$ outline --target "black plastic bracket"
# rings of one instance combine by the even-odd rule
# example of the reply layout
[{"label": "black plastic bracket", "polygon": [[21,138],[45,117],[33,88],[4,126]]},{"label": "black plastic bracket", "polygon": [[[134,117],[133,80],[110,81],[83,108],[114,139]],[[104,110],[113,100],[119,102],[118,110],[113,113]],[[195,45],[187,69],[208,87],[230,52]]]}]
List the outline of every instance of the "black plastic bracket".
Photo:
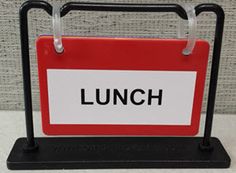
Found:
[{"label": "black plastic bracket", "polygon": [[[16,142],[7,160],[7,165],[9,169],[43,169],[96,168],[226,168],[230,166],[230,158],[218,139],[211,137],[212,126],[218,75],[225,15],[223,10],[218,4],[201,4],[195,7],[196,13],[198,15],[203,12],[214,12],[216,15],[216,25],[209,90],[204,135],[203,137],[174,137],[120,137],[98,137],[84,138],[80,137],[66,138],[35,138],[33,126],[30,65],[28,29],[28,19],[27,15],[29,10],[34,8],[43,9],[50,15],[52,15],[52,6],[48,3],[44,1],[39,1],[32,0],[24,2],[20,9],[20,24],[21,44],[22,62],[24,89],[26,127],[27,138],[19,138]],[[110,3],[92,3],[70,2],[63,5],[61,9],[61,17],[73,10],[100,11],[108,11],[115,12],[119,11],[126,12],[173,12],[183,19],[188,19],[185,11],[179,4],[132,4]]]}]

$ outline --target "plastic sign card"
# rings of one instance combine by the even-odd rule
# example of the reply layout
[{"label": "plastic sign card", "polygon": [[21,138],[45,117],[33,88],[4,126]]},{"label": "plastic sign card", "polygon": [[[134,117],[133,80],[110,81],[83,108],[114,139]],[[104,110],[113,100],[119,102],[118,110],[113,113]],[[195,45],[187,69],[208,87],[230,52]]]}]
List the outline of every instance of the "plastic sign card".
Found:
[{"label": "plastic sign card", "polygon": [[184,56],[182,52],[186,45],[186,40],[172,39],[123,38],[104,38],[82,37],[63,37],[64,52],[60,54],[56,53],[54,48],[52,36],[40,36],[37,41],[37,50],[40,90],[43,130],[46,134],[53,135],[194,135],[198,132],[208,58],[209,50],[209,44],[205,41],[201,40],[197,40],[196,45],[192,54],[188,56]]}]

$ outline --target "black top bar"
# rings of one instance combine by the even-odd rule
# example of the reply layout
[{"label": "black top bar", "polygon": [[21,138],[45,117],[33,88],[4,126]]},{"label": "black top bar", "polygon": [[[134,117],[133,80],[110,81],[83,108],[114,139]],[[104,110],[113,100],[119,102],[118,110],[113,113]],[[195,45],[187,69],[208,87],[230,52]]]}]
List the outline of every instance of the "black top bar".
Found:
[{"label": "black top bar", "polygon": [[[183,19],[187,19],[187,15],[183,7],[177,4],[142,4],[120,3],[93,3],[73,2],[68,2],[61,7],[61,17],[65,16],[67,14],[71,11],[77,10],[84,11],[97,11],[130,12],[175,12],[180,17]],[[27,11],[32,8],[39,8],[43,9],[50,15],[52,15],[52,8],[53,8],[48,2],[42,1],[36,1],[32,0],[34,1],[27,1],[23,3],[20,9],[20,11],[25,10]],[[196,12],[196,16],[203,12],[213,12],[220,16],[224,17],[224,12],[221,6],[211,3],[207,3],[205,4],[201,4],[195,7]]]},{"label": "black top bar", "polygon": [[187,19],[187,16],[185,11],[180,5],[176,4],[142,4],[118,3],[108,3],[110,4],[104,3],[83,3],[73,2],[69,2],[62,6],[61,12],[61,16],[65,16],[68,13],[73,10],[79,10],[98,11],[102,11],[121,12],[174,12],[184,19]]}]

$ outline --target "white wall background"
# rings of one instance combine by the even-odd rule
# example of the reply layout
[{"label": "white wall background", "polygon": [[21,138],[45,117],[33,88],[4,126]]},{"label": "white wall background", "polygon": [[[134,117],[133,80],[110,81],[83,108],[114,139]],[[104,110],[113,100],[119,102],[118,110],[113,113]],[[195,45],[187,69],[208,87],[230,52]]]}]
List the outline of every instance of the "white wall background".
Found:
[{"label": "white wall background", "polygon": [[[113,12],[86,12],[72,12],[63,18],[64,28],[65,34],[69,35],[90,36],[109,36],[142,37],[176,38],[176,30],[178,18],[177,14],[167,13],[129,13]],[[25,0],[0,0],[0,110],[24,110],[23,101],[22,76],[20,50],[20,42],[18,12],[20,6]],[[185,1],[177,0],[92,0],[95,2],[115,2],[138,3],[177,3],[190,2],[194,4],[205,3],[218,3],[224,8],[226,15],[225,29],[218,85],[215,112],[220,113],[236,113],[236,0],[188,0]],[[35,53],[35,40],[38,35],[43,34],[51,34],[52,28],[51,19],[43,10],[32,10],[29,15],[31,67],[32,73],[32,82],[33,104],[34,110],[39,110],[39,94],[37,72],[37,67]],[[212,44],[214,36],[215,20],[215,15],[210,13],[205,13],[198,16],[198,37],[207,40]],[[209,81],[209,75],[210,67],[209,65],[206,85],[206,89],[203,106],[203,112],[205,109],[207,92]],[[65,1],[58,1],[62,4],[69,1]],[[91,0],[82,0],[85,2],[91,2]],[[211,64],[211,57],[208,63]]]}]

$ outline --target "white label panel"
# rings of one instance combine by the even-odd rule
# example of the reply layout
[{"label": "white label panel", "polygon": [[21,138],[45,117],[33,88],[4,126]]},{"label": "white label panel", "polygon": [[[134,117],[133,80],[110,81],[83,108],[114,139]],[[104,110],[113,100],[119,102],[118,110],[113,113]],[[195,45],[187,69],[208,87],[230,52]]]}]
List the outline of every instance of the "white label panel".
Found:
[{"label": "white label panel", "polygon": [[116,70],[75,70],[53,69],[48,69],[47,72],[50,122],[50,124],[111,124],[164,125],[190,125],[191,121],[194,93],[197,72],[193,71],[138,71]]}]

